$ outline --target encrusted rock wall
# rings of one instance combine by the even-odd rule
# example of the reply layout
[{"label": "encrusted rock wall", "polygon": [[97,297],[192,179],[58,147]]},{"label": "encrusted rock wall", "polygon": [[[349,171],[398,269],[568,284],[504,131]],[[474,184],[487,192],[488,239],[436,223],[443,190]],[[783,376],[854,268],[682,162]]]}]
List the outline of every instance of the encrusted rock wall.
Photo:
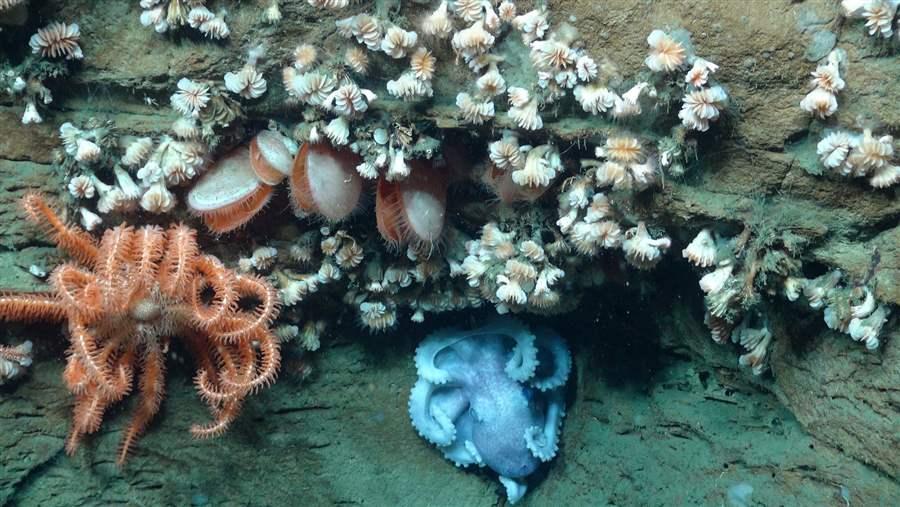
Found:
[{"label": "encrusted rock wall", "polygon": [[[786,205],[804,212],[794,227],[813,241],[805,262],[838,267],[858,280],[872,271],[879,299],[900,306],[900,200],[898,190],[874,191],[858,181],[808,175],[806,168],[816,166],[815,145],[824,127],[798,108],[816,59],[829,52],[819,43],[830,31],[849,56],[847,87],[840,96],[839,124],[852,127],[859,120],[873,120],[886,132],[900,133],[900,66],[896,51],[865,35],[861,23],[841,20],[834,0],[756,0],[748,2],[710,0],[635,2],[550,1],[555,20],[571,18],[592,54],[609,58],[626,77],[640,68],[646,51],[645,37],[653,28],[684,27],[692,33],[698,53],[722,66],[716,77],[727,87],[734,103],[723,126],[702,143],[700,169],[679,182],[670,181],[645,204],[675,236],[687,239],[702,226],[714,222],[739,222],[751,212],[753,202],[764,198],[771,213],[780,213]],[[216,79],[242,65],[246,47],[266,39],[270,53],[262,68],[270,82],[270,91],[248,114],[259,119],[297,115],[281,105],[280,67],[299,40],[330,46],[337,42],[330,14],[317,11],[301,0],[281,0],[285,20],[274,28],[261,23],[259,2],[213,2],[228,7],[232,36],[222,44],[187,36],[160,35],[139,25],[137,1],[49,0],[35,3],[29,29],[53,18],[80,22],[85,58],[71,78],[53,90],[58,99],[42,125],[20,126],[20,106],[0,103],[0,246],[5,265],[25,269],[14,250],[34,245],[34,236],[18,218],[14,203],[27,188],[59,193],[64,183],[50,168],[56,126],[70,118],[112,118],[123,132],[150,133],[167,128],[174,116],[166,106],[175,82],[182,76]],[[787,305],[778,309],[776,344],[771,356],[773,378],[752,384],[772,390],[814,438],[899,480],[897,421],[900,410],[900,354],[896,330],[877,352],[867,352],[844,336],[827,331],[820,315]],[[682,312],[679,322],[692,321],[678,337],[690,351],[714,365],[721,379],[749,376],[705,337],[698,313]],[[434,108],[420,113],[452,127],[456,121],[446,116],[459,76],[438,81]],[[566,110],[556,120],[548,119],[548,129],[566,138],[591,135],[592,121],[564,121]],[[379,83],[398,72],[389,67],[375,74]],[[682,291],[696,291],[690,276],[683,277]],[[28,287],[28,279],[18,274],[13,288]],[[666,262],[661,268],[682,269],[677,262]],[[676,244],[669,255],[677,257],[682,245]]]}]

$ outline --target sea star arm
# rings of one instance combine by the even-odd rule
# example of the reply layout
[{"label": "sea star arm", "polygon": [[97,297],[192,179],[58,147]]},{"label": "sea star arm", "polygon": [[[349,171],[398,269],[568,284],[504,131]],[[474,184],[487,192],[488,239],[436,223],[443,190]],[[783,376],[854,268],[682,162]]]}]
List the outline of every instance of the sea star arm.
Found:
[{"label": "sea star arm", "polygon": [[140,401],[132,419],[123,437],[117,461],[118,466],[123,465],[138,438],[142,435],[150,421],[158,411],[164,394],[164,384],[165,370],[164,355],[157,339],[147,343],[144,349],[139,387]]},{"label": "sea star arm", "polygon": [[145,226],[136,231],[134,242],[135,257],[132,281],[145,288],[151,286],[158,278],[161,262],[165,255],[166,239],[164,231],[159,226]]},{"label": "sea star arm", "polygon": [[79,262],[86,265],[93,265],[98,257],[98,250],[95,239],[89,234],[77,226],[66,225],[49,206],[41,195],[36,193],[28,193],[22,200],[22,204],[30,220],[34,223],[46,229],[49,235],[59,248],[69,254]]},{"label": "sea star arm", "polygon": [[92,272],[83,269],[72,263],[65,263],[55,268],[51,275],[49,281],[67,311],[78,316],[80,321],[87,323],[93,323],[102,313],[102,293],[96,277]]},{"label": "sea star arm", "polygon": [[242,399],[236,400],[230,400],[224,403],[221,408],[213,408],[214,418],[213,422],[203,425],[196,424],[192,426],[190,430],[192,435],[196,438],[200,439],[216,437],[224,433],[236,418],[240,411]]},{"label": "sea star arm", "polygon": [[83,436],[97,431],[101,425],[104,412],[111,402],[102,396],[99,390],[88,388],[84,394],[77,396],[73,410],[73,420],[71,428],[65,444],[66,453],[71,456],[75,453]]},{"label": "sea star arm", "polygon": [[125,264],[131,269],[133,263],[135,232],[132,226],[119,226],[106,231],[100,243],[96,264],[94,271],[100,282],[106,287],[111,287],[122,282],[122,269]]},{"label": "sea star arm", "polygon": [[[205,255],[197,258],[194,265],[197,275],[193,280],[190,296],[195,325],[206,331],[214,329],[223,322],[226,317],[233,313],[238,300],[238,296],[235,287],[235,276],[216,257]],[[212,292],[211,302],[207,303],[202,296],[207,288]]]},{"label": "sea star arm", "polygon": [[274,288],[259,277],[251,275],[235,275],[235,289],[239,299],[254,299],[259,302],[251,312],[237,311],[238,318],[231,318],[223,319],[221,323],[212,333],[214,337],[226,343],[232,343],[254,337],[266,331],[277,316],[279,308],[279,298]]},{"label": "sea star arm", "polygon": [[[227,345],[216,342],[212,348],[218,357],[219,373],[213,378],[210,374],[218,370],[208,369],[199,372],[197,380],[197,386],[202,398],[210,405],[214,420],[210,423],[203,425],[192,425],[191,432],[195,438],[208,438],[217,436],[225,432],[231,423],[238,415],[244,398],[254,389],[253,384],[259,377],[254,377],[256,352],[252,348],[250,340],[246,340],[237,344]],[[218,382],[218,386],[212,384]]]},{"label": "sea star arm", "polygon": [[[222,375],[221,382],[230,389],[237,391],[252,393],[273,383],[277,374],[280,363],[280,354],[277,339],[268,332],[256,338],[260,358],[257,366],[253,358],[249,359],[254,367],[249,368],[250,372],[256,370],[257,374],[251,378],[235,377],[228,375]],[[248,340],[240,343],[243,352],[249,352],[252,356],[256,355],[251,342]]]},{"label": "sea star arm", "polygon": [[11,293],[9,294],[0,294],[0,321],[24,321],[28,322],[41,321],[60,322],[65,320],[66,315],[65,308],[59,298],[51,294],[33,293]]},{"label": "sea star arm", "polygon": [[196,232],[183,224],[178,224],[171,227],[166,233],[166,250],[161,262],[159,273],[159,284],[162,291],[170,296],[176,297],[187,292],[190,288],[194,276],[193,267],[199,254],[199,250],[196,239]]},{"label": "sea star arm", "polygon": [[98,394],[102,394],[103,398],[114,401],[125,396],[130,388],[130,367],[125,360],[119,360],[118,379],[111,370],[109,358],[114,352],[118,344],[108,343],[102,348],[98,347],[95,338],[84,325],[76,320],[70,320],[69,324],[70,336],[74,356],[73,360],[77,360],[81,362],[90,380],[95,386]]}]

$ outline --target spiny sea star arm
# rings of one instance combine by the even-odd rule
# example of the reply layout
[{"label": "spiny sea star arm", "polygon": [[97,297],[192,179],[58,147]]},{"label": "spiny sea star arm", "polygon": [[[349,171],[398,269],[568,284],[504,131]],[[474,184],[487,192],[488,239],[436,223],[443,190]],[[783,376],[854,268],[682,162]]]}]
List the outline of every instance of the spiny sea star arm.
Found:
[{"label": "spiny sea star arm", "polygon": [[0,293],[0,321],[24,321],[28,322],[39,321],[60,322],[66,319],[65,308],[59,298],[52,294],[40,293],[14,293],[4,294]]},{"label": "spiny sea star arm", "polygon": [[[215,256],[204,255],[197,258],[194,267],[197,275],[193,280],[190,294],[194,325],[206,331],[214,329],[228,316],[234,313],[238,298],[235,288],[235,276]],[[212,297],[209,303],[205,302],[203,294],[206,289],[211,289]]]},{"label": "spiny sea star arm", "polygon": [[74,354],[70,360],[76,360],[81,362],[88,376],[99,394],[112,402],[122,398],[130,388],[130,368],[126,365],[126,361],[119,361],[119,378],[115,378],[111,370],[108,358],[113,354],[113,344],[107,344],[104,348],[99,350],[95,339],[82,323],[76,321],[70,321],[69,326],[71,343]]},{"label": "spiny sea star arm", "polygon": [[73,423],[65,444],[66,453],[70,456],[74,454],[83,436],[94,432],[98,430],[102,422],[103,415],[106,409],[111,402],[104,398],[98,390],[93,386],[89,386],[87,393],[77,396],[73,411]]},{"label": "spiny sea star arm", "polygon": [[214,337],[226,343],[231,343],[255,337],[265,332],[277,316],[279,308],[279,299],[275,288],[263,279],[252,275],[235,275],[235,288],[238,298],[254,298],[259,302],[252,312],[238,312],[239,318],[226,318],[211,333]]},{"label": "spiny sea star arm", "polygon": [[96,277],[92,272],[83,269],[72,263],[65,263],[55,268],[51,275],[49,281],[61,303],[67,311],[77,315],[82,322],[93,323],[100,317],[103,310],[102,305],[102,293]]},{"label": "spiny sea star arm", "polygon": [[135,236],[135,231],[131,226],[120,225],[105,232],[100,244],[94,271],[100,281],[108,287],[121,283],[122,267],[133,263]]},{"label": "spiny sea star arm", "polygon": [[233,357],[234,348],[221,343],[215,342],[210,343],[209,338],[199,333],[196,333],[188,337],[188,341],[193,349],[198,366],[198,372],[195,378],[195,385],[203,401],[209,405],[214,414],[218,407],[226,402],[245,397],[247,391],[237,391],[221,385],[222,370],[232,377],[239,378],[248,377],[251,370],[247,367],[252,367],[252,361],[245,362],[246,366],[243,371],[238,371],[238,365],[242,362]]},{"label": "spiny sea star arm", "polygon": [[129,425],[124,434],[116,463],[121,467],[124,463],[137,440],[143,433],[149,423],[158,411],[164,394],[165,369],[164,355],[158,340],[151,340],[146,345],[144,349],[139,387],[140,401]]},{"label": "spiny sea star arm", "polygon": [[89,234],[77,226],[66,225],[49,206],[41,195],[36,193],[29,193],[23,197],[22,204],[30,221],[44,228],[59,248],[70,255],[82,264],[92,266],[98,258],[98,251],[96,240]]},{"label": "spiny sea star arm", "polygon": [[166,239],[165,232],[159,226],[145,226],[136,231],[134,239],[135,267],[133,277],[133,282],[148,288],[158,278],[161,262],[165,254]]},{"label": "spiny sea star arm", "polygon": [[170,296],[176,297],[189,291],[194,275],[193,267],[199,254],[199,249],[196,239],[196,232],[183,224],[172,225],[165,234],[166,244],[165,254],[162,259],[158,276],[160,286],[164,293]]},{"label": "spiny sea star arm", "polygon": [[195,424],[190,428],[191,433],[195,438],[202,439],[216,437],[224,433],[240,412],[242,400],[229,400],[220,408],[213,409],[214,417],[214,421],[204,425]]},{"label": "spiny sea star arm", "polygon": [[246,369],[251,373],[256,370],[256,375],[251,378],[223,375],[220,379],[223,385],[233,390],[242,392],[253,393],[260,389],[269,385],[275,381],[280,363],[280,352],[277,340],[272,334],[266,333],[257,337],[260,358],[257,366],[254,358],[256,354],[249,340],[240,343],[242,361],[249,361],[250,367]]}]

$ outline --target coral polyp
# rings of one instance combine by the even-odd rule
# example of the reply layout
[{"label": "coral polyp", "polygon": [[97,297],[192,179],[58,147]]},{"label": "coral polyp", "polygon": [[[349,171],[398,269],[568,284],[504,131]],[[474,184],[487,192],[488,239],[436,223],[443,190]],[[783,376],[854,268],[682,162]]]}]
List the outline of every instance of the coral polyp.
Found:
[{"label": "coral polyp", "polygon": [[201,217],[209,229],[218,233],[229,232],[247,223],[267,204],[273,192],[273,187],[261,181],[254,171],[251,162],[250,150],[246,148],[238,148],[215,165],[199,180],[188,195],[188,205],[192,211]]},{"label": "coral polyp", "polygon": [[334,149],[323,143],[317,144],[305,143],[294,160],[290,181],[292,199],[295,206],[299,211],[319,215],[330,221],[339,221],[347,217],[357,208],[362,190],[362,181],[355,168],[359,161],[357,156],[347,150]]},{"label": "coral polyp", "polygon": [[378,230],[387,242],[398,247],[409,243],[422,247],[430,251],[440,240],[445,223],[447,182],[445,176],[438,170],[419,163],[412,169],[412,173],[405,181],[393,182],[383,179],[378,182],[375,211]]}]

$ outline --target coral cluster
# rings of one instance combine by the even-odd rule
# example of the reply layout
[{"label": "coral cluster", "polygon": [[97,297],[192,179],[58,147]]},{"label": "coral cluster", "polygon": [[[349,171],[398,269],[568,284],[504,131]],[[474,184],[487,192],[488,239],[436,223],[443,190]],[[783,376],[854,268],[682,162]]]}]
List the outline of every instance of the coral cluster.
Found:
[{"label": "coral cluster", "polygon": [[[78,25],[61,22],[52,22],[32,35],[29,44],[32,56],[15,65],[0,60],[0,91],[18,101],[24,102],[24,111],[20,122],[25,125],[44,122],[39,108],[53,103],[53,95],[45,83],[68,74],[70,61],[83,59],[84,54],[80,46],[80,30]],[[0,1],[0,12],[5,7],[12,7],[20,2],[13,2],[5,6]]]},{"label": "coral cluster", "polygon": [[[861,134],[842,129],[827,130],[817,145],[817,154],[822,165],[829,171],[833,171],[844,177],[866,178],[871,186],[878,189],[888,188],[900,182],[900,166],[895,159],[894,138],[888,134],[876,138],[871,128],[864,128]],[[842,75],[846,68],[846,54],[843,50],[835,49],[829,53],[826,63],[818,67],[812,74],[811,84],[814,88],[800,103],[801,108],[819,119],[825,119],[833,115],[838,109],[836,95],[846,86]],[[809,170],[816,175],[821,172]]]},{"label": "coral cluster", "polygon": [[246,64],[237,72],[230,72],[225,74],[224,79],[225,87],[231,92],[240,96],[245,99],[256,99],[263,95],[267,89],[267,83],[262,74],[257,68],[258,61],[264,56],[265,50],[264,46],[258,46],[251,49],[248,53],[248,59]]},{"label": "coral cluster", "polygon": [[36,34],[31,37],[29,44],[33,52],[47,58],[63,58],[67,60],[82,59],[84,55],[79,44],[80,36],[80,30],[77,24],[68,24],[61,22],[53,22],[38,30]]},{"label": "coral cluster", "polygon": [[747,226],[739,236],[731,238],[719,236],[709,229],[702,229],[682,251],[682,256],[704,273],[699,282],[700,289],[704,292],[706,312],[705,321],[715,342],[722,344],[731,341],[740,345],[745,352],[739,359],[739,364],[751,367],[754,374],[759,375],[766,369],[768,350],[773,337],[766,314],[767,308],[760,295],[760,289],[774,283],[768,278],[783,279],[799,269],[799,264],[790,257],[797,249],[794,238],[764,238],[753,234],[762,232],[761,228]]},{"label": "coral cluster", "polygon": [[803,298],[810,308],[823,311],[825,323],[831,329],[848,334],[854,340],[863,343],[869,351],[879,348],[882,329],[891,312],[888,306],[877,301],[871,288],[864,284],[847,284],[844,276],[838,269],[813,279],[798,277],[790,277],[784,281],[784,294],[787,299],[794,301]]},{"label": "coral cluster", "polygon": [[826,63],[817,67],[816,71],[812,73],[811,85],[813,89],[804,98],[800,103],[800,108],[819,119],[824,119],[834,114],[838,110],[837,94],[845,88],[845,82],[841,75],[846,67],[846,54],[841,50],[834,50],[829,53]]},{"label": "coral cluster", "polygon": [[560,245],[545,245],[538,235],[516,238],[520,231],[514,230],[503,231],[498,224],[489,221],[482,229],[481,236],[476,240],[466,242],[467,255],[461,264],[452,267],[451,275],[464,276],[470,287],[478,289],[483,299],[493,303],[499,313],[527,310],[542,313],[553,313],[569,307],[572,301],[563,301],[562,285],[559,281],[565,277],[565,271],[552,263],[564,262]]},{"label": "coral cluster", "polygon": [[408,60],[408,69],[396,79],[386,81],[388,95],[409,101],[432,96],[431,80],[435,72],[436,58],[420,39],[417,33],[383,21],[368,14],[358,14],[336,22],[338,33],[357,44],[350,42],[343,52],[331,53],[324,59],[316,47],[308,43],[299,45],[294,51],[292,64],[283,69],[282,78],[291,103],[300,103],[311,107],[304,112],[305,121],[297,126],[298,139],[315,144],[326,140],[336,146],[347,146],[362,159],[356,162],[356,169],[364,179],[374,179],[385,174],[390,181],[404,180],[412,170],[411,161],[418,159],[431,159],[436,155],[437,141],[414,130],[411,126],[394,123],[389,116],[371,113],[371,105],[379,98],[374,92],[358,84],[357,80],[366,77],[372,59]]},{"label": "coral cluster", "polygon": [[900,164],[895,157],[894,140],[890,134],[876,137],[870,129],[865,129],[861,134],[840,130],[828,132],[817,144],[817,153],[824,167],[845,177],[866,178],[871,187],[878,188],[888,188],[900,182]]},{"label": "coral cluster", "polygon": [[[372,331],[384,331],[398,323],[398,309],[407,308],[412,311],[411,321],[422,322],[427,314],[461,309],[480,305],[480,299],[465,284],[452,280],[453,266],[458,266],[464,253],[451,249],[438,255],[426,256],[417,252],[414,248],[407,248],[405,258],[395,258],[378,248],[381,238],[357,239],[346,230],[323,227],[305,233],[297,240],[280,250],[286,252],[287,259],[273,258],[273,275],[281,289],[282,302],[287,306],[294,306],[317,292],[329,290],[335,293],[356,311],[360,325]],[[457,242],[456,233],[451,231],[448,236]]]},{"label": "coral cluster", "polygon": [[[718,120],[728,101],[728,95],[722,86],[715,84],[711,77],[720,67],[716,64],[696,56],[688,34],[681,29],[668,34],[661,30],[654,30],[647,39],[650,49],[650,53],[645,60],[645,65],[656,73],[668,74],[680,69],[690,66],[680,86],[684,86],[681,109],[678,116],[682,121],[683,126],[689,129],[704,132],[708,130],[710,123]],[[650,96],[659,96],[659,90],[651,90]]]},{"label": "coral cluster", "polygon": [[225,20],[226,13],[224,9],[215,14],[205,6],[206,0],[140,0],[139,4],[141,9],[140,21],[143,26],[152,27],[156,32],[161,33],[176,30],[185,26],[198,31],[205,37],[213,39],[223,39],[229,37],[230,31]]},{"label": "coral cluster", "polygon": [[625,194],[624,200],[628,200],[630,192],[640,192],[656,184],[658,176],[658,154],[646,153],[639,138],[622,133],[608,138],[603,146],[596,149],[595,154],[599,159],[581,159],[583,172],[566,180],[559,195],[559,218],[556,223],[562,233],[566,234],[576,250],[583,255],[594,256],[602,249],[622,249],[628,262],[639,269],[649,269],[657,264],[670,245],[670,241],[667,237],[655,238],[650,235],[645,224],[641,222],[625,231],[619,221],[623,218],[607,193]]},{"label": "coral cluster", "polygon": [[775,336],[769,324],[768,312],[773,304],[772,296],[780,295],[792,302],[804,298],[812,309],[823,310],[827,327],[849,334],[854,340],[862,342],[870,349],[878,348],[880,334],[890,312],[888,305],[878,302],[872,289],[866,280],[854,282],[845,279],[838,270],[812,279],[805,278],[799,257],[807,241],[794,230],[792,209],[773,209],[764,202],[758,202],[744,220],[744,228],[736,237],[718,233],[712,228],[703,228],[684,249],[681,254],[703,274],[698,283],[705,295],[706,323],[715,342],[724,343],[730,340],[743,348],[745,352],[739,359],[740,364],[751,367],[755,375],[765,371],[768,351]]},{"label": "coral cluster", "polygon": [[[169,187],[182,185],[197,175],[204,162],[206,147],[199,139],[178,139],[165,135],[156,143],[151,137],[134,138],[120,137],[112,124],[91,120],[80,128],[67,121],[58,130],[64,148],[59,152],[60,164],[69,176],[68,191],[80,204],[81,225],[88,230],[94,230],[103,222],[98,214],[127,213],[138,209],[157,214],[170,212],[178,202]],[[96,198],[95,204],[91,207],[87,202]]]},{"label": "coral cluster", "polygon": [[27,0],[0,0],[0,12],[4,11],[23,4]]},{"label": "coral cluster", "polygon": [[[68,191],[79,202],[82,226],[92,231],[103,222],[99,215],[128,213],[140,210],[155,214],[170,213],[178,203],[174,189],[189,184],[208,168],[210,153],[220,141],[222,131],[233,126],[233,122],[243,114],[240,104],[225,92],[230,91],[243,98],[255,98],[260,88],[265,91],[265,81],[260,78],[244,81],[244,70],[255,74],[255,62],[262,55],[252,50],[246,67],[234,75],[226,75],[225,86],[183,78],[177,83],[178,89],[171,97],[172,108],[183,116],[174,122],[169,133],[163,134],[157,139],[149,137],[120,136],[112,122],[102,123],[92,119],[79,127],[68,121],[58,129],[63,148],[58,154],[58,163],[69,179]],[[291,161],[289,155],[279,168],[285,175]],[[294,145],[287,143],[281,151],[289,150]],[[95,199],[93,207],[86,202]],[[265,139],[283,139],[279,136]]]},{"label": "coral cluster", "polygon": [[[286,173],[296,216],[334,223],[309,232],[266,262],[265,270],[281,288],[283,302],[292,306],[326,286],[344,287],[344,300],[356,308],[360,321],[371,330],[384,330],[396,324],[399,309],[408,308],[417,322],[427,313],[491,303],[502,313],[509,311],[559,312],[572,307],[579,299],[559,286],[567,271],[588,265],[604,249],[622,249],[626,262],[642,270],[656,266],[672,242],[633,211],[634,195],[658,186],[663,172],[681,176],[693,147],[689,130],[706,131],[725,106],[727,94],[709,78],[719,67],[695,55],[686,32],[655,32],[647,39],[651,49],[646,63],[655,76],[639,80],[621,95],[611,91],[612,75],[587,54],[574,28],[564,22],[551,31],[547,8],[517,14],[515,3],[472,2],[442,2],[422,18],[415,32],[384,12],[356,14],[336,21],[338,33],[350,42],[342,51],[323,52],[307,41],[297,45],[281,76],[290,107],[302,107],[302,121],[292,129],[291,139],[271,143],[278,155],[253,155],[262,133],[248,145],[218,158],[188,193],[188,206],[216,234],[235,230],[259,214]],[[374,60],[389,65],[404,60],[408,69],[385,85],[389,95],[404,100],[429,100],[441,56],[441,40],[448,41],[458,60],[476,73],[473,86],[455,97],[464,121],[477,124],[495,120],[495,97],[505,93],[510,101],[507,115],[513,127],[490,145],[483,164],[467,167],[459,145],[438,140],[445,134],[423,125],[396,121],[379,109],[378,95],[361,84]],[[563,100],[568,94],[594,115],[606,111],[619,120],[639,119],[642,112],[682,102],[681,122],[664,137],[636,135],[627,127],[609,129],[594,152],[597,159],[581,158],[581,173],[562,178],[571,168],[553,140],[529,145],[526,136],[543,126],[540,110]],[[524,222],[483,226],[481,239],[469,241],[464,232],[446,223],[447,186],[467,178],[476,177],[509,206],[521,201],[535,202],[549,192],[559,200],[558,218],[540,215],[534,233],[518,234]],[[217,86],[184,78],[171,103],[189,121],[202,118],[216,94]],[[496,48],[502,42],[522,46],[530,57],[533,81],[509,83],[502,74],[504,59]],[[245,99],[254,98],[266,88],[252,55],[244,69],[226,76],[225,88]],[[365,232],[339,225],[357,212],[368,191],[375,194],[375,223],[384,245]],[[310,2],[316,8],[339,9],[347,6],[329,2]],[[406,248],[407,259],[392,260],[392,251]],[[567,288],[589,286],[592,279],[569,282]],[[243,261],[247,269],[257,269],[254,256]],[[687,72],[683,79],[675,75],[680,68]],[[293,155],[290,169],[284,161]]]},{"label": "coral cluster", "polygon": [[165,360],[172,338],[179,338],[197,361],[196,388],[212,411],[212,423],[192,426],[191,433],[198,438],[215,436],[224,432],[239,413],[244,398],[273,382],[280,362],[279,342],[268,328],[277,315],[278,303],[274,289],[264,279],[227,270],[217,258],[200,252],[193,230],[183,225],[173,225],[167,230],[152,225],[136,229],[124,224],[106,231],[100,242],[83,230],[63,223],[39,195],[29,194],[22,200],[29,219],[45,229],[49,236],[72,259],[56,268],[50,276],[51,292],[44,294],[5,294],[0,297],[0,320],[67,322],[70,345],[64,379],[75,400],[72,428],[66,443],[67,453],[73,453],[84,436],[99,431],[105,411],[136,388],[140,397],[132,420],[124,434],[117,461],[121,466],[159,408],[164,394]]},{"label": "coral cluster", "polygon": [[866,19],[865,27],[869,35],[884,38],[891,38],[894,34],[894,27],[900,5],[900,0],[842,0],[841,4],[844,16],[849,18]]}]

